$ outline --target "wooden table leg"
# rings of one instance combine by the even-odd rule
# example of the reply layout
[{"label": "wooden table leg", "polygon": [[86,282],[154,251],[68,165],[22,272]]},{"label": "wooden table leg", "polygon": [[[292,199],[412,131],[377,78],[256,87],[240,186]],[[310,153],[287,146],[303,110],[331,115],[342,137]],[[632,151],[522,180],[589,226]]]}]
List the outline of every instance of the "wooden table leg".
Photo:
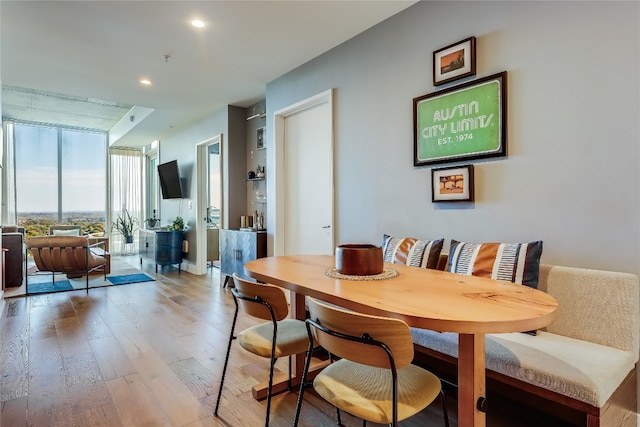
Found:
[{"label": "wooden table leg", "polygon": [[[306,318],[306,312],[305,295],[293,292],[290,293],[291,299],[291,317],[304,321]],[[292,369],[293,377],[297,379],[293,384],[299,384],[302,377],[305,359],[305,353],[295,355],[292,359]]]},{"label": "wooden table leg", "polygon": [[485,396],[485,334],[459,334],[458,379],[458,422],[460,427],[486,427],[486,421],[485,413],[480,408],[484,402]]}]

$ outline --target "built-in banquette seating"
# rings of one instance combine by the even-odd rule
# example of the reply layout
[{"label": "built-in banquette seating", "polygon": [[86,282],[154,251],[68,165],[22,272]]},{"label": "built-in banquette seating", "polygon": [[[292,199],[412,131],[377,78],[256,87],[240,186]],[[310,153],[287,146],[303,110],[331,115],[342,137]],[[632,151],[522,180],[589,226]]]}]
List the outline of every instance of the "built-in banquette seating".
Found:
[{"label": "built-in banquette seating", "polygon": [[[487,401],[490,412],[492,399],[510,399],[522,402],[578,426],[595,427],[629,427],[637,425],[637,365],[639,354],[640,321],[638,276],[625,273],[539,264],[542,242],[531,242],[540,249],[533,255],[539,262],[513,268],[514,275],[520,275],[520,284],[535,279],[535,287],[552,295],[559,302],[558,319],[542,330],[525,333],[490,334],[486,336]],[[460,243],[453,240],[448,254],[435,258],[443,242],[397,239],[386,235],[383,240],[385,261],[404,263],[471,274],[474,268],[493,270],[490,259],[499,259],[502,248]],[[412,328],[415,351],[415,363],[428,369],[452,384],[458,384],[457,372],[458,334]],[[530,257],[533,244],[514,245],[518,252],[515,261]],[[423,249],[425,253],[421,256],[415,252]]]}]

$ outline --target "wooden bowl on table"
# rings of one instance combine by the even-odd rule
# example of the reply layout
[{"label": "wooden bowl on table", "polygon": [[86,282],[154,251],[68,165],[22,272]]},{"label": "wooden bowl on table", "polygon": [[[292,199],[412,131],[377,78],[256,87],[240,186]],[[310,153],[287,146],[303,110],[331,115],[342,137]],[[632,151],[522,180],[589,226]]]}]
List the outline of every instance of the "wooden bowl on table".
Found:
[{"label": "wooden bowl on table", "polygon": [[374,275],[382,273],[384,269],[383,255],[381,247],[370,244],[343,244],[336,247],[335,268],[340,274],[361,276]]}]

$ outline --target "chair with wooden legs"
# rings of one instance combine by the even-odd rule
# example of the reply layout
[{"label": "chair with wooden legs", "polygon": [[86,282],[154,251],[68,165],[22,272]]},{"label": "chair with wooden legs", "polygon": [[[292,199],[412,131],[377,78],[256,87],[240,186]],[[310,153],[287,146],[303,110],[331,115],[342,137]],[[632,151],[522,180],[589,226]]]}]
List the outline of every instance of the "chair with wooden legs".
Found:
[{"label": "chair with wooden legs", "polygon": [[[235,305],[235,309],[221,381],[214,414],[217,416],[232,343],[235,338],[243,349],[262,357],[270,358],[270,363],[265,426],[269,425],[270,410],[274,370],[274,366],[277,359],[283,356],[289,356],[289,380],[288,387],[291,391],[291,356],[306,351],[309,341],[304,321],[300,320],[287,318],[290,310],[283,290],[273,285],[251,282],[240,278],[234,273],[233,278],[235,287],[231,289]],[[269,321],[254,326],[234,335],[239,308],[250,316]]]},{"label": "chair with wooden legs", "polygon": [[357,313],[324,303],[312,298],[307,299],[310,316],[306,321],[309,345],[296,410],[294,426],[298,425],[305,388],[312,385],[306,383],[313,341],[340,359],[324,368],[315,378],[312,384],[316,392],[338,409],[338,425],[341,425],[340,410],[345,411],[363,420],[363,426],[368,421],[395,426],[401,421],[420,412],[440,396],[444,415],[445,426],[449,426],[448,415],[440,381],[434,374],[412,364],[414,349],[409,326],[401,320]]}]

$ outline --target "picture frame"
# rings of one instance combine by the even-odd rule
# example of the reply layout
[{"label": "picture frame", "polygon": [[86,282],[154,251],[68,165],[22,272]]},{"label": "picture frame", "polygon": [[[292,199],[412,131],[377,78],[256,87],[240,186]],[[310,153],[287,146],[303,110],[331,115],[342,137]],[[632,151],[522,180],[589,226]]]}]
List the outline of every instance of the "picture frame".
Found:
[{"label": "picture frame", "polygon": [[413,103],[414,135],[414,166],[420,166],[493,157],[507,156],[507,72],[496,74],[414,98]]},{"label": "picture frame", "polygon": [[265,148],[265,144],[264,137],[265,127],[262,127],[257,129],[257,137],[256,139],[257,143],[256,148],[257,150],[261,150]]},{"label": "picture frame", "polygon": [[462,165],[464,166],[432,169],[432,203],[443,202],[469,202],[474,201],[474,169],[473,165]]},{"label": "picture frame", "polygon": [[458,79],[476,75],[476,38],[472,36],[433,52],[433,83],[435,87]]}]

